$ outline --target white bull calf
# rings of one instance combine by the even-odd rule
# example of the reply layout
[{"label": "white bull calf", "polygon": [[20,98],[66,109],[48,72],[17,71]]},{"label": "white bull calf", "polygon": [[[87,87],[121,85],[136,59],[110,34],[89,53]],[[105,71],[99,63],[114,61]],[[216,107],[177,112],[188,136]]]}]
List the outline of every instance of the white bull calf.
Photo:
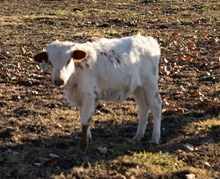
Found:
[{"label": "white bull calf", "polygon": [[53,83],[57,86],[63,87],[64,91],[65,97],[70,104],[77,107],[80,112],[80,118],[82,126],[82,130],[81,149],[87,152],[89,140],[91,137],[90,127],[91,117],[95,111],[98,100],[123,100],[130,96],[133,96],[138,106],[139,116],[139,121],[136,134],[133,139],[139,142],[144,135],[146,128],[149,110],[151,110],[154,120],[153,130],[151,142],[158,144],[160,139],[161,117],[161,107],[162,103],[158,88],[158,70],[160,55],[160,48],[157,41],[151,37],[146,37],[139,35],[129,37],[125,37],[120,39],[102,39],[98,41],[85,43],[81,44],[77,43],[55,41],[46,46],[46,51],[40,53],[34,56],[34,60],[42,64],[46,64],[51,67]]}]

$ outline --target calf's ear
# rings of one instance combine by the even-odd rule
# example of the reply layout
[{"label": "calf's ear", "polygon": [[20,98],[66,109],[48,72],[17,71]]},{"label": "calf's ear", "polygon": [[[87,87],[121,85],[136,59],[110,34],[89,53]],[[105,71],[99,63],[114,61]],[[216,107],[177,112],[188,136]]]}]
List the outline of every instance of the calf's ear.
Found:
[{"label": "calf's ear", "polygon": [[88,55],[87,52],[86,52],[82,50],[74,50],[72,53],[72,57],[75,63],[76,62],[80,62],[87,58]]},{"label": "calf's ear", "polygon": [[48,60],[48,54],[46,52],[42,52],[40,53],[39,53],[34,56],[34,60],[39,63],[42,63],[43,61],[47,62]]}]

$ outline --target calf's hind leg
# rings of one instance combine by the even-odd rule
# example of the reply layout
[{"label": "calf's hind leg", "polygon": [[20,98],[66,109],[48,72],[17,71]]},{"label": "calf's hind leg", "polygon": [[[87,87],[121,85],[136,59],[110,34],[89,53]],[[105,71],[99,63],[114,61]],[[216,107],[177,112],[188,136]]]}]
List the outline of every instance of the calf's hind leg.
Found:
[{"label": "calf's hind leg", "polygon": [[155,90],[155,88],[153,89],[147,89],[147,91],[145,91],[146,98],[147,102],[148,103],[154,119],[153,130],[151,140],[152,144],[153,143],[159,144],[161,129],[161,116],[162,102],[161,97],[157,88]]},{"label": "calf's hind leg", "polygon": [[138,143],[144,135],[146,129],[148,116],[149,112],[149,109],[147,104],[145,100],[145,98],[144,89],[140,88],[137,88],[135,92],[134,93],[134,98],[138,107],[138,113],[139,119],[138,126],[136,134],[133,138],[133,140],[137,141]]}]

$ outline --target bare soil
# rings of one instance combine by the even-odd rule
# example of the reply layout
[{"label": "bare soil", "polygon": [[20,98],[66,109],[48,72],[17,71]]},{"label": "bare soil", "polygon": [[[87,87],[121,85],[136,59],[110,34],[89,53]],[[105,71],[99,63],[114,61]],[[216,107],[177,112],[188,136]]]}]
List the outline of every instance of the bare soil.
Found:
[{"label": "bare soil", "polygon": [[[157,1],[111,0],[107,1],[103,0],[62,0],[0,0],[0,25],[0,178],[159,178],[186,178],[195,174],[195,178],[220,178],[220,77],[220,44],[219,40],[220,24],[220,1],[172,1],[161,0]],[[135,143],[130,140],[135,134],[137,126],[137,109],[132,97],[120,103],[110,102],[100,102],[93,119],[92,129],[93,139],[87,155],[82,154],[79,147],[81,132],[78,110],[70,107],[63,98],[62,89],[55,88],[51,82],[50,74],[41,72],[33,60],[33,55],[42,50],[45,45],[56,39],[83,42],[96,40],[102,37],[115,38],[136,34],[150,35],[158,39],[162,51],[159,86],[163,100],[162,127],[162,133],[161,144],[156,146],[149,144],[152,128],[152,117],[150,116],[145,138],[139,143]]]}]

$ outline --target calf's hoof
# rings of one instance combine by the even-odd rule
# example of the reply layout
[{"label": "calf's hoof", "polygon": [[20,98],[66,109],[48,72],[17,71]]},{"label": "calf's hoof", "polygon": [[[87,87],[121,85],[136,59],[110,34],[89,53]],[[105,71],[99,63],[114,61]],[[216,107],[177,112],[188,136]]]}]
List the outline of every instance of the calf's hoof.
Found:
[{"label": "calf's hoof", "polygon": [[142,137],[136,136],[135,136],[131,139],[134,141],[138,143],[141,141]]},{"label": "calf's hoof", "polygon": [[159,140],[161,139],[157,138],[154,138],[152,137],[150,141],[150,143],[155,144],[159,145],[157,144],[159,144]]}]

